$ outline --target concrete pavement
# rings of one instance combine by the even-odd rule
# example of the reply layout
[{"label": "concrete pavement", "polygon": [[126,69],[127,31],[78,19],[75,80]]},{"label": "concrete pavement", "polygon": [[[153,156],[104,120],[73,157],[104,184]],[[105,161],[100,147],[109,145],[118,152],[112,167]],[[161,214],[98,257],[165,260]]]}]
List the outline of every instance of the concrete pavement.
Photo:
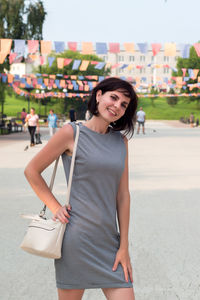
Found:
[{"label": "concrete pavement", "polygon": [[[200,162],[200,128],[191,128],[187,126],[182,126],[177,122],[148,121],[146,125],[146,135],[136,135],[129,142],[130,187],[131,197],[130,252],[133,265],[134,285],[136,300],[200,300],[200,257],[199,253],[200,245],[200,230],[199,226],[200,208],[199,202],[200,186],[199,182]],[[57,299],[54,277],[53,261],[29,255],[19,249],[19,245],[23,237],[27,225],[26,221],[20,218],[20,213],[37,213],[42,206],[40,201],[35,197],[33,192],[24,177],[23,172],[25,166],[28,162],[48,140],[48,129],[42,129],[42,136],[43,144],[24,150],[29,143],[28,134],[22,133],[5,136],[0,136],[0,215],[1,237],[0,250],[1,254],[0,291],[1,299],[6,300],[52,300]],[[66,191],[64,174],[60,162],[56,179],[54,193],[64,203]],[[100,290],[90,290],[85,292],[83,300],[101,300],[105,299]],[[49,180],[52,167],[44,172],[44,177]]]}]

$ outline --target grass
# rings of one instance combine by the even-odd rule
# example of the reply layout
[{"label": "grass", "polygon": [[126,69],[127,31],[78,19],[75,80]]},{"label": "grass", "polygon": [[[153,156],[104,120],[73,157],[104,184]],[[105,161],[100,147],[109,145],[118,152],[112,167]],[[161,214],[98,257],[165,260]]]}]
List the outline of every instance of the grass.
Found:
[{"label": "grass", "polygon": [[[179,120],[181,117],[188,118],[193,111],[195,118],[200,118],[200,105],[197,99],[194,101],[189,101],[189,98],[184,97],[180,97],[177,104],[172,106],[168,104],[166,98],[139,98],[139,106],[142,106],[144,111],[146,112],[147,119],[162,120]],[[21,112],[24,107],[28,110],[28,100],[13,93],[9,95],[7,93],[4,105],[4,113],[8,116],[16,116],[18,112]],[[52,103],[48,103],[46,109],[47,114],[51,107],[58,113],[59,99],[53,99]],[[34,102],[30,102],[30,107],[32,106],[36,108],[36,113],[45,114],[45,106]]]}]

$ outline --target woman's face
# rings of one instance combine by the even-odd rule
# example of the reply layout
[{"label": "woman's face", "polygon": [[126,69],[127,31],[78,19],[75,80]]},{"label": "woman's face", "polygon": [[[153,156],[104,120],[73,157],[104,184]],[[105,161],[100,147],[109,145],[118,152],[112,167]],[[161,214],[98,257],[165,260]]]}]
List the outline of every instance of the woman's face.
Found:
[{"label": "woman's face", "polygon": [[96,99],[99,104],[98,105],[98,111],[100,116],[109,123],[114,122],[121,118],[124,114],[129,104],[130,100],[131,99],[127,97],[122,93],[116,90],[115,91],[111,91],[105,92],[102,96],[102,93],[100,89],[97,93]]},{"label": "woman's face", "polygon": [[33,116],[35,112],[35,110],[33,109],[31,109],[30,112]]}]

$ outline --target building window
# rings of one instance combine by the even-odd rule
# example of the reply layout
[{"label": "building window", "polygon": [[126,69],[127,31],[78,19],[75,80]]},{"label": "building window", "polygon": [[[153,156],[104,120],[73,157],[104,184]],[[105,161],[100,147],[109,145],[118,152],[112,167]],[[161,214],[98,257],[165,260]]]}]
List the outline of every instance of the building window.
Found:
[{"label": "building window", "polygon": [[123,62],[124,60],[124,56],[118,56],[118,62],[121,62],[119,61]]},{"label": "building window", "polygon": [[179,57],[180,56],[175,56],[175,61],[177,61]]},{"label": "building window", "polygon": [[164,56],[164,62],[169,62],[169,56]]},{"label": "building window", "polygon": [[151,72],[153,75],[154,71],[154,68],[151,68]]},{"label": "building window", "polygon": [[154,63],[155,58],[153,55],[151,58],[152,63],[153,61]]},{"label": "building window", "polygon": [[144,74],[145,72],[145,68],[141,68],[140,70],[140,74]]},{"label": "building window", "polygon": [[104,56],[102,57],[104,61],[107,61],[108,57],[106,56]]},{"label": "building window", "polygon": [[145,60],[145,56],[140,56],[140,62],[144,62]]},{"label": "building window", "polygon": [[134,56],[129,56],[129,60],[130,62],[135,60]]}]

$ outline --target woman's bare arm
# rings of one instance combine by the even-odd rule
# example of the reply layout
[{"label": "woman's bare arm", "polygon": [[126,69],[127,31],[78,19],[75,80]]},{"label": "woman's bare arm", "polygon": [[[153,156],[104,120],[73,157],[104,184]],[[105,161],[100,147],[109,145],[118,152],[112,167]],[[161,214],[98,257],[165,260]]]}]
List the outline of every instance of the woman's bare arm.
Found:
[{"label": "woman's bare arm", "polygon": [[[25,169],[24,173],[31,186],[39,198],[44,202],[54,215],[62,207],[61,205],[54,196],[49,189],[41,174],[44,170],[64,152],[67,150],[73,151],[74,137],[74,132],[72,126],[68,124],[62,128],[52,137],[48,143],[29,163]],[[61,216],[60,221],[65,221]]]},{"label": "woman's bare arm", "polygon": [[125,143],[127,152],[126,155],[125,163],[125,167],[123,173],[121,177],[117,195],[117,213],[120,232],[120,246],[118,251],[117,252],[115,260],[113,267],[113,271],[115,271],[116,270],[119,263],[121,264],[124,272],[124,276],[126,281],[128,282],[128,278],[130,275],[130,280],[133,282],[131,262],[130,261],[128,246],[129,245],[128,240],[129,221],[130,209],[130,199],[128,179],[128,142],[126,138],[124,138]]}]

